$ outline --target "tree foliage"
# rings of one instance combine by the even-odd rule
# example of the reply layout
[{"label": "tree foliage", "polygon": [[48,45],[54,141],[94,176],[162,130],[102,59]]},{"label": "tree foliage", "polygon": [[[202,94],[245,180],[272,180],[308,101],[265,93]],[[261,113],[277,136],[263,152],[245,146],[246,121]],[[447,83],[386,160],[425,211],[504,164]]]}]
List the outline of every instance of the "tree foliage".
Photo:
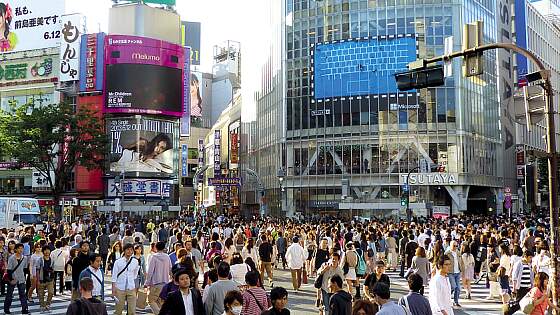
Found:
[{"label": "tree foliage", "polygon": [[[12,108],[12,111],[0,113],[0,149],[4,158],[9,158],[18,162],[20,166],[29,166],[40,172],[48,181],[52,192],[56,199],[64,190],[72,173],[76,166],[82,166],[90,170],[103,166],[105,151],[107,140],[103,128],[102,122],[95,112],[88,109],[79,109],[76,113],[72,106],[66,103],[37,106],[29,104],[16,108]],[[49,175],[54,172],[54,179]]]}]

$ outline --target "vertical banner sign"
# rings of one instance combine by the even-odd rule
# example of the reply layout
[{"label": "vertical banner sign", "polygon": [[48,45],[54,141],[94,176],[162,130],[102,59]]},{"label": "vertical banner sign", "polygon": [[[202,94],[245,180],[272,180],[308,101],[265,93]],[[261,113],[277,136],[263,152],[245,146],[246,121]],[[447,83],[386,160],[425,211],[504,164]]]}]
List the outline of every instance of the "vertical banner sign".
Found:
[{"label": "vertical banner sign", "polygon": [[81,31],[82,17],[80,14],[74,14],[70,15],[63,15],[62,18],[61,41],[60,48],[60,73],[59,80],[62,82],[75,81],[79,80],[80,56]]},{"label": "vertical banner sign", "polygon": [[221,140],[221,134],[220,130],[215,130],[214,137],[214,177],[219,177],[221,174],[221,162],[220,164],[221,158],[220,154],[221,152],[221,144],[220,146]]},{"label": "vertical banner sign", "polygon": [[524,146],[521,144],[517,144],[516,147],[516,159],[517,175],[517,179],[524,179],[525,177],[525,153]]},{"label": "vertical banner sign", "polygon": [[182,177],[187,177],[188,175],[188,148],[187,144],[183,144],[181,145],[182,171]]},{"label": "vertical banner sign", "polygon": [[96,82],[96,67],[97,55],[96,57],[97,49],[97,34],[87,34],[86,45],[86,56],[85,81],[86,79],[85,86],[87,92],[95,90]]},{"label": "vertical banner sign", "polygon": [[[205,149],[204,145],[204,141],[203,139],[199,139],[198,142],[198,167],[201,168],[204,166],[204,153]],[[199,181],[202,181],[204,176],[202,173],[200,174],[199,175]]]},{"label": "vertical banner sign", "polygon": [[81,39],[79,87],[81,92],[90,93],[88,92],[102,91],[103,87],[104,61],[104,43],[105,33],[97,33],[95,34],[86,34],[82,35]]},{"label": "vertical banner sign", "polygon": [[[499,106],[501,113],[500,117],[502,129],[503,165],[501,172],[504,179],[504,185],[511,187],[517,190],[515,155],[515,128],[514,119],[512,115],[515,111],[513,107],[513,91],[514,87],[513,72],[513,57],[512,52],[502,49],[496,50],[497,58],[497,63]],[[498,31],[498,35],[497,42],[512,43],[513,17],[512,6],[513,0],[496,0],[497,9],[496,12],[499,12],[498,18],[496,22]]]},{"label": "vertical banner sign", "polygon": [[[525,49],[527,49],[527,31],[526,12],[526,8],[529,2],[533,1],[519,0],[515,0],[515,23],[516,41],[516,45]],[[523,86],[527,85],[527,81],[525,77],[528,72],[528,61],[526,57],[521,54],[516,54],[517,66],[517,81],[519,86]]]},{"label": "vertical banner sign", "polygon": [[190,92],[190,58],[186,57],[190,55],[190,47],[185,47],[184,55],[185,55],[183,67],[183,114],[180,121],[180,126],[181,130],[179,136],[186,137],[190,135],[190,101],[191,97]]},{"label": "vertical banner sign", "polygon": [[232,165],[232,167],[237,167],[237,166],[239,159],[238,140],[238,134],[236,133],[231,133],[230,136],[231,141],[230,142],[230,162]]}]

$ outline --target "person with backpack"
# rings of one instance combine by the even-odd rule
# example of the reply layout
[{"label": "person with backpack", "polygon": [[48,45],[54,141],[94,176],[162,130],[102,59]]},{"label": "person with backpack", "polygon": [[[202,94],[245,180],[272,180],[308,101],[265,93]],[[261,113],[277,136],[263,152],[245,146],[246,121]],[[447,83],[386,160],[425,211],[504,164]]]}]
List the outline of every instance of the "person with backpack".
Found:
[{"label": "person with backpack", "polygon": [[358,261],[356,267],[356,278],[357,276],[356,285],[356,293],[355,298],[356,300],[361,299],[360,288],[360,279],[364,278],[366,275],[367,271],[367,267],[364,255],[365,255],[364,251],[361,249],[358,242],[354,242],[355,250],[357,254]]},{"label": "person with backpack", "polygon": [[66,315],[108,315],[106,306],[103,302],[96,298],[92,297],[92,290],[94,285],[92,279],[88,277],[85,277],[79,280],[79,289],[81,297],[73,301],[69,306],[67,310]]},{"label": "person with backpack", "polygon": [[401,306],[403,306],[408,313],[412,315],[432,315],[432,311],[428,299],[422,295],[421,291],[424,287],[423,277],[417,273],[411,273],[407,279],[408,285],[410,290],[408,294],[400,298],[398,302]]},{"label": "person with backpack", "polygon": [[94,253],[89,256],[90,265],[81,272],[79,276],[80,280],[86,277],[93,279],[93,283],[92,296],[104,302],[104,273],[101,267],[102,260],[101,255],[97,253]]},{"label": "person with backpack", "polygon": [[[37,286],[37,290],[39,297],[41,312],[50,311],[50,308],[54,291],[54,275],[53,262],[50,256],[51,252],[50,248],[46,245],[42,247],[43,256],[35,266],[37,268],[35,272],[37,279],[38,284]],[[48,295],[45,301],[45,290],[47,290]]]}]

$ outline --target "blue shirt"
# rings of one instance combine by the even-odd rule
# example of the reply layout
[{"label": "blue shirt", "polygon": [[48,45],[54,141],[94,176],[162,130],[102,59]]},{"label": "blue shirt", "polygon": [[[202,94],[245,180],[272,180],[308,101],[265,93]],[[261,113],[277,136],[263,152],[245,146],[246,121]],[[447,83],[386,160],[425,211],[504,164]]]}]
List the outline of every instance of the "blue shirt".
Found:
[{"label": "blue shirt", "polygon": [[388,301],[388,302],[382,305],[377,315],[406,315],[406,313],[403,307],[397,304],[392,301]]},{"label": "blue shirt", "polygon": [[176,252],[172,252],[174,253],[169,254],[169,258],[170,258],[172,266],[173,264],[174,266],[177,260],[177,257]]}]

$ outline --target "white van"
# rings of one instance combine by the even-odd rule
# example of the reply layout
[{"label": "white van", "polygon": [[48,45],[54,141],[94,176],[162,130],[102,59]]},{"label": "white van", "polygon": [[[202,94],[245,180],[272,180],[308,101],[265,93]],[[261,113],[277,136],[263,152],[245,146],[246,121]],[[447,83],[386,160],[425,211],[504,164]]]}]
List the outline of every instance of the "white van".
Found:
[{"label": "white van", "polygon": [[42,225],[42,223],[39,204],[37,199],[31,198],[9,197],[0,197],[0,227],[4,228],[14,228],[22,223],[24,226],[35,224]]}]

